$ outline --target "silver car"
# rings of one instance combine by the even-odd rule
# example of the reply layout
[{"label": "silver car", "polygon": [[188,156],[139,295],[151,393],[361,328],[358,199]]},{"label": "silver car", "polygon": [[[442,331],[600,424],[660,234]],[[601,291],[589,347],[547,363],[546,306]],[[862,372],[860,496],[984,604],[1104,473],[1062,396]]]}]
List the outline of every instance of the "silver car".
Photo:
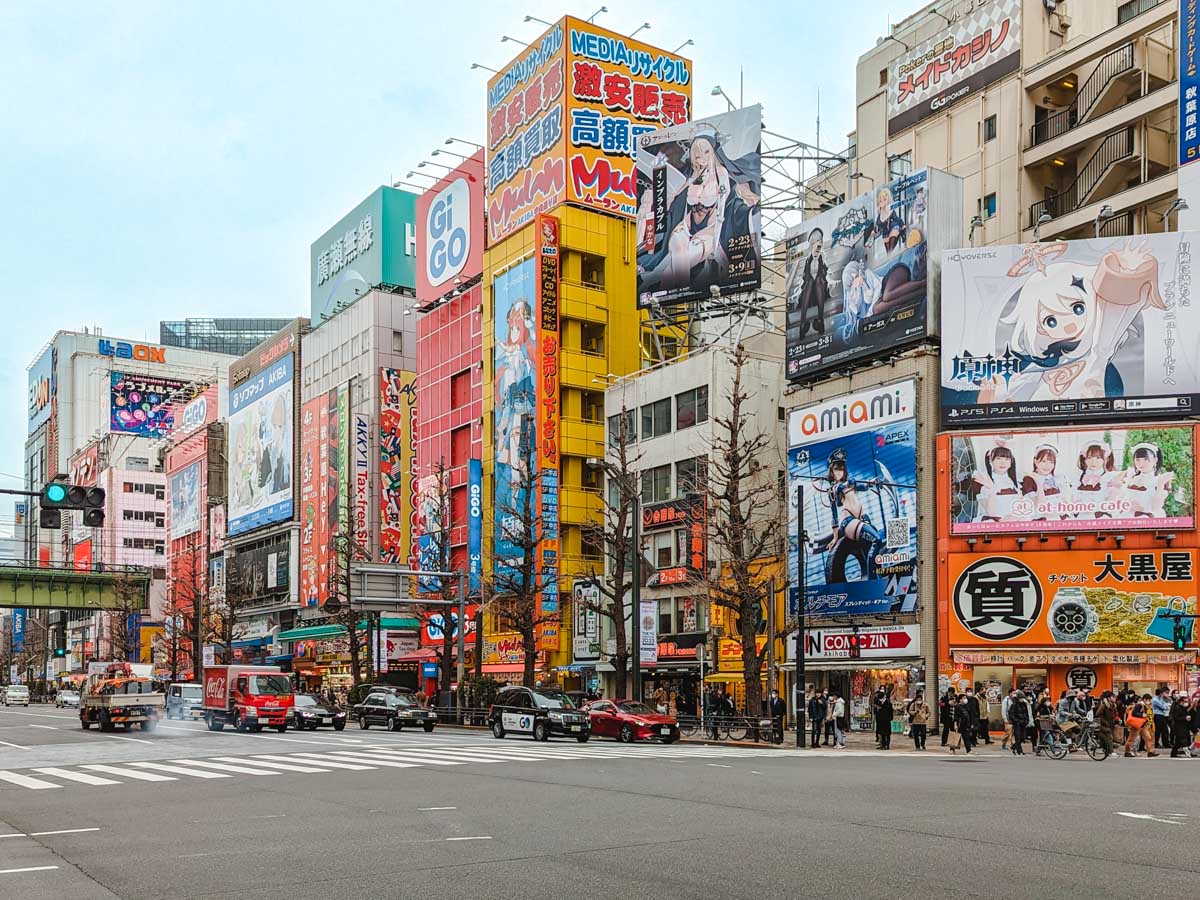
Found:
[{"label": "silver car", "polygon": [[78,691],[71,689],[65,689],[57,691],[55,703],[56,707],[61,708],[68,708],[66,707],[78,708],[80,701],[80,695]]},{"label": "silver car", "polygon": [[3,698],[3,704],[6,708],[11,705],[20,705],[28,707],[30,698],[29,689],[26,685],[9,685],[4,689]]}]

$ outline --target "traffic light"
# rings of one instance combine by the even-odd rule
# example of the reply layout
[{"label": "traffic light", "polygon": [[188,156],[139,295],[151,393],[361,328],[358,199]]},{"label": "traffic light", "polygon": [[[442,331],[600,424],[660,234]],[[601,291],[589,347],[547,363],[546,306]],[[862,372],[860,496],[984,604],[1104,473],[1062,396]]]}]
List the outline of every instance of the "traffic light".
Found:
[{"label": "traffic light", "polygon": [[103,527],[105,519],[104,508],[106,496],[103,488],[69,484],[65,482],[56,481],[44,485],[41,492],[41,502],[40,523],[43,528],[58,528],[61,523],[60,510],[79,510],[83,512],[83,525],[90,527]]},{"label": "traffic light", "polygon": [[55,647],[53,651],[54,658],[64,658],[66,655],[66,649],[62,647]]},{"label": "traffic light", "polygon": [[861,658],[861,639],[856,629],[849,637],[848,644],[849,658],[856,659]]},{"label": "traffic light", "polygon": [[1175,619],[1173,627],[1173,648],[1178,651],[1186,650],[1187,636],[1187,630],[1180,619]]}]

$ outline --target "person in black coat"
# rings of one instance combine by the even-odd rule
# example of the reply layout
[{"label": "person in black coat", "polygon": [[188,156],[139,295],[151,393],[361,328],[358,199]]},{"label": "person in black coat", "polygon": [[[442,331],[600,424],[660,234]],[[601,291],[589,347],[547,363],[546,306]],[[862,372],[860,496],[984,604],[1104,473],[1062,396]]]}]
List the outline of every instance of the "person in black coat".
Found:
[{"label": "person in black coat", "polygon": [[966,753],[970,754],[975,743],[975,735],[978,719],[977,715],[973,715],[969,703],[969,697],[964,695],[959,698],[954,714],[955,729],[961,736],[962,745]]},{"label": "person in black coat", "polygon": [[1023,745],[1026,739],[1026,731],[1030,724],[1031,714],[1030,705],[1024,693],[1018,690],[1009,705],[1009,721],[1012,725],[1013,733],[1011,749],[1014,755],[1024,755]]},{"label": "person in black coat", "polygon": [[787,709],[785,701],[780,697],[778,691],[772,690],[768,703],[768,712],[772,721],[772,736],[775,743],[782,743],[784,736],[784,723]]},{"label": "person in black coat", "polygon": [[947,746],[949,733],[954,729],[955,708],[957,703],[957,697],[954,688],[950,686],[942,697],[939,703],[939,720],[941,724],[941,746]]},{"label": "person in black coat", "polygon": [[875,718],[876,734],[879,748],[885,750],[890,749],[890,742],[892,730],[892,721],[894,717],[894,709],[890,695],[886,692],[881,690],[877,696],[875,706]]},{"label": "person in black coat", "polygon": [[1188,756],[1188,746],[1191,733],[1190,729],[1191,711],[1186,698],[1183,692],[1179,692],[1175,697],[1171,705],[1169,715],[1171,740],[1171,757]]}]

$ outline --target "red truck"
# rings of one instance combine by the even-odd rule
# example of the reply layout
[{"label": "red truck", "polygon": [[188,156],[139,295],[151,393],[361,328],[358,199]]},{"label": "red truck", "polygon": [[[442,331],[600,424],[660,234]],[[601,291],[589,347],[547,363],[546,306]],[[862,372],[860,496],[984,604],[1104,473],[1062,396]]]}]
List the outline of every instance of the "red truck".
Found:
[{"label": "red truck", "polygon": [[241,732],[259,731],[268,726],[285,733],[292,715],[294,700],[291,681],[278,667],[229,665],[209,667],[204,670],[204,687],[203,696],[204,714],[209,730],[221,731],[227,723]]}]

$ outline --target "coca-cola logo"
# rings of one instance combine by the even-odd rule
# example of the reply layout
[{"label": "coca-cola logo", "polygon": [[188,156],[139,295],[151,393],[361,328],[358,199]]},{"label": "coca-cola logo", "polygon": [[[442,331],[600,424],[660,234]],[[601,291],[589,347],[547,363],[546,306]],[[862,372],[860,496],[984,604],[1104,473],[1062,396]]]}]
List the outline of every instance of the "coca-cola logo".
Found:
[{"label": "coca-cola logo", "polygon": [[205,701],[218,701],[223,700],[226,692],[226,680],[225,676],[218,676],[207,681],[205,687]]}]

